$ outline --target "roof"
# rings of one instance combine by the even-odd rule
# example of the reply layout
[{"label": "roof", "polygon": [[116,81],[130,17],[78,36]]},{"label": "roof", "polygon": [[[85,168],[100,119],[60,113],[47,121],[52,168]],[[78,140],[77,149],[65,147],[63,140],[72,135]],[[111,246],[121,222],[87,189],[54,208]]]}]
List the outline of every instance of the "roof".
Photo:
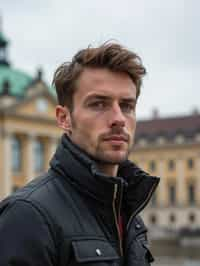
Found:
[{"label": "roof", "polygon": [[191,136],[195,133],[200,131],[200,114],[194,114],[192,115],[163,118],[159,118],[148,120],[141,120],[137,122],[136,139],[143,137],[146,138],[150,138],[148,139],[154,138],[158,136],[163,136],[168,138],[173,137],[178,134],[179,134],[183,135],[187,137]]},{"label": "roof", "polygon": [[10,94],[15,95],[13,96],[18,96],[20,97],[24,95],[25,90],[30,83],[32,82],[33,78],[30,77],[30,76],[23,72],[19,70],[17,70],[5,65],[0,65],[0,95],[3,91],[3,84],[6,82],[10,83],[9,84],[9,88]]}]

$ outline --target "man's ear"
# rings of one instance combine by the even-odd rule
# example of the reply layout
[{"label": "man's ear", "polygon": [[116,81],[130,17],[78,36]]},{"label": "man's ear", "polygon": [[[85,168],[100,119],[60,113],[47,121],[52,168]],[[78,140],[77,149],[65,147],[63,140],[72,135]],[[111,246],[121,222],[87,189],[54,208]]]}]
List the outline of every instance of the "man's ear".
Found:
[{"label": "man's ear", "polygon": [[65,133],[70,134],[71,132],[71,117],[69,109],[65,106],[57,105],[56,108],[56,116],[58,127],[59,127],[64,130]]}]

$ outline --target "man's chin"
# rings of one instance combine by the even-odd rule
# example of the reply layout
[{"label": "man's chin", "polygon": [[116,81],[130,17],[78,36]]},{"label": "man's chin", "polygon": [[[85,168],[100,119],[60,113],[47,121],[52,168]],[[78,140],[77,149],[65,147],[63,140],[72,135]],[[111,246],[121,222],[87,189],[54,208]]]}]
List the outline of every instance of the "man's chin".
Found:
[{"label": "man's chin", "polygon": [[102,162],[102,163],[109,164],[115,164],[113,165],[119,164],[127,160],[128,156],[128,154],[127,153],[123,154],[118,154],[120,155],[114,154],[106,154],[105,152],[104,156],[99,156],[98,160]]}]

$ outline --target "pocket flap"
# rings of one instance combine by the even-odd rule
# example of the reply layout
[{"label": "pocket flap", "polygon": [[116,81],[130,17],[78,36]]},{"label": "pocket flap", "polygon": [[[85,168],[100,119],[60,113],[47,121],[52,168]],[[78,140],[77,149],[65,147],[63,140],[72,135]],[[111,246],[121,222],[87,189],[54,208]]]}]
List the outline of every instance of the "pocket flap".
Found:
[{"label": "pocket flap", "polygon": [[83,262],[98,261],[102,261],[115,260],[120,258],[115,250],[108,241],[104,240],[96,239],[90,239],[84,240],[80,239],[82,240],[76,240],[72,241],[72,245],[77,262]]}]

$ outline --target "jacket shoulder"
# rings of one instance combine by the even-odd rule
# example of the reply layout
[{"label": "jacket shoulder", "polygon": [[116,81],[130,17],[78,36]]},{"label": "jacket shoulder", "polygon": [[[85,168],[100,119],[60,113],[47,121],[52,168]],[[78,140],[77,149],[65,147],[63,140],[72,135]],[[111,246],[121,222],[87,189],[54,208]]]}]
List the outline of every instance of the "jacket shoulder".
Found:
[{"label": "jacket shoulder", "polygon": [[47,173],[45,173],[41,176],[37,177],[27,184],[21,188],[20,188],[15,192],[3,200],[2,202],[13,202],[19,199],[23,200],[27,199],[31,199],[32,196],[42,189],[44,189],[48,184],[48,183],[52,181],[53,177],[54,176],[51,176]]},{"label": "jacket shoulder", "polygon": [[49,175],[48,173],[43,174],[43,175],[36,178],[29,183],[23,187],[17,190],[17,191],[1,201],[0,206],[0,215],[4,214],[10,210],[16,203],[16,207],[17,206],[21,204],[27,204],[32,207],[38,211],[45,217],[47,212],[42,207],[42,202],[46,202],[48,203],[50,198],[50,194],[48,191],[50,186],[52,186],[51,182],[54,182],[54,177]]}]

